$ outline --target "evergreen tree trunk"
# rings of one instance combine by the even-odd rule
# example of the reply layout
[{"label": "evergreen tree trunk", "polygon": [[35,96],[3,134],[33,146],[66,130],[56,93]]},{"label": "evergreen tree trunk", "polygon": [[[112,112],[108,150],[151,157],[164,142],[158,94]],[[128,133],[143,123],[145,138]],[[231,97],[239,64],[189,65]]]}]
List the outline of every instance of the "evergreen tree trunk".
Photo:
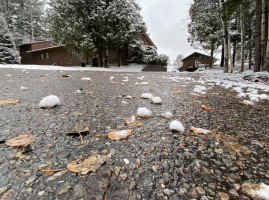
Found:
[{"label": "evergreen tree trunk", "polygon": [[[267,48],[267,50],[264,64],[263,69],[264,70],[269,72],[269,48]],[[269,37],[267,41],[267,46],[269,46]]]},{"label": "evergreen tree trunk", "polygon": [[235,66],[235,62],[236,52],[237,45],[235,40],[233,43],[233,53],[232,60],[233,66]]},{"label": "evergreen tree trunk", "polygon": [[252,59],[252,48],[250,48],[249,53],[249,69],[251,69]]},{"label": "evergreen tree trunk", "polygon": [[261,31],[262,13],[262,0],[256,0],[256,21],[255,38],[255,61],[254,72],[258,72],[260,71],[261,61]]},{"label": "evergreen tree trunk", "polygon": [[267,1],[265,1],[265,23],[264,32],[265,38],[264,55],[265,55],[264,60],[263,70],[268,71],[268,65],[266,68],[266,59],[267,61],[267,66],[268,64],[268,52],[269,44],[268,46],[269,34],[268,28],[269,22],[269,2]]},{"label": "evergreen tree trunk", "polygon": [[211,45],[211,53],[210,66],[208,67],[213,68],[214,54],[214,42],[212,42]]},{"label": "evergreen tree trunk", "polygon": [[121,49],[118,49],[118,67],[121,67]]},{"label": "evergreen tree trunk", "polygon": [[109,59],[108,61],[109,57],[108,59],[109,55],[109,50],[107,49],[105,49],[104,56],[104,64],[105,68],[108,68],[109,66]]},{"label": "evergreen tree trunk", "polygon": [[243,22],[244,18],[243,9],[243,4],[241,4],[240,7],[240,19],[241,35],[241,70],[239,71],[244,72],[244,68],[245,56],[244,57],[245,52],[244,45],[245,47],[244,33],[245,35],[244,30],[244,20]]},{"label": "evergreen tree trunk", "polygon": [[103,67],[103,57],[102,50],[99,49],[98,52],[98,58],[97,56],[98,62],[98,67]]},{"label": "evergreen tree trunk", "polygon": [[229,63],[228,65],[229,57],[229,52],[228,48],[229,44],[228,35],[228,29],[227,22],[226,11],[226,7],[224,3],[224,0],[220,0],[220,4],[222,8],[222,21],[223,27],[224,43],[224,73],[228,73],[229,68],[228,70]]},{"label": "evergreen tree trunk", "polygon": [[221,59],[220,66],[223,67],[224,65],[224,45],[222,41],[222,50]]}]

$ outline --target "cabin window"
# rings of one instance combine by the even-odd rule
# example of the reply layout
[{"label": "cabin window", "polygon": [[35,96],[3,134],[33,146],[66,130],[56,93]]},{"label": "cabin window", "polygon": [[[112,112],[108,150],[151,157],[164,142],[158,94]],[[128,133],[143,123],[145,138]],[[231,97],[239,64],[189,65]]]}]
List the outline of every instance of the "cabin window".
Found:
[{"label": "cabin window", "polygon": [[46,59],[50,58],[49,57],[49,53],[46,53]]},{"label": "cabin window", "polygon": [[40,57],[42,59],[44,59],[44,54],[41,54]]},{"label": "cabin window", "polygon": [[76,51],[74,50],[72,50],[71,53],[71,55],[76,55]]}]

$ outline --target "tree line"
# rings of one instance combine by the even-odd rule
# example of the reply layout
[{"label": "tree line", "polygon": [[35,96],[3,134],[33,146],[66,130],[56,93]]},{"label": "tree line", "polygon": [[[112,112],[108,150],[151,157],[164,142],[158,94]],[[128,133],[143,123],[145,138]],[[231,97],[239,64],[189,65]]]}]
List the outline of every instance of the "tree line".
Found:
[{"label": "tree line", "polygon": [[211,54],[211,68],[213,64],[214,54],[221,46],[222,48],[222,53],[221,64],[224,68],[224,72],[233,72],[236,59],[241,60],[241,72],[243,72],[246,60],[248,61],[250,69],[254,61],[253,72],[265,71],[269,71],[269,67],[268,20],[268,16],[269,0],[218,0],[208,0],[202,1],[198,0],[194,0],[189,11],[191,21],[188,26],[189,37],[188,40],[194,47],[201,47],[205,50],[210,50]]}]

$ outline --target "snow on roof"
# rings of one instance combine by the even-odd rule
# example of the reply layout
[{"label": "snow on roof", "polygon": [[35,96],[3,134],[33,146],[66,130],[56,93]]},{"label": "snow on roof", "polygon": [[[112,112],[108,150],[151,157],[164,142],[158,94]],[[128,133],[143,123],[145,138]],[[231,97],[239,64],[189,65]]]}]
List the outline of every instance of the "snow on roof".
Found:
[{"label": "snow on roof", "polygon": [[27,52],[27,53],[36,52],[44,50],[56,48],[60,47],[62,46],[51,46],[53,47],[48,47],[34,50],[28,51]]},{"label": "snow on roof", "polygon": [[195,52],[191,54],[183,59],[181,60],[183,61],[192,56],[195,54],[198,54],[203,56],[210,57],[210,56],[197,52]]},{"label": "snow on roof", "polygon": [[30,42],[19,44],[19,46],[27,45],[28,44],[32,44],[41,43],[50,42],[56,45],[57,45],[54,41],[50,40],[47,40],[43,41],[36,41]]}]

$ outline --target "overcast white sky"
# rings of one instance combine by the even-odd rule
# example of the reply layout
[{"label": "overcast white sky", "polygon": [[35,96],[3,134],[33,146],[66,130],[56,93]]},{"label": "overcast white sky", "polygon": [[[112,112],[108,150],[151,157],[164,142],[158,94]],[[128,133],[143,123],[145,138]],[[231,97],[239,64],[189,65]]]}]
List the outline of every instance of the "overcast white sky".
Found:
[{"label": "overcast white sky", "polygon": [[180,54],[187,56],[195,51],[199,51],[192,48],[187,41],[188,36],[187,25],[189,21],[189,16],[188,11],[193,0],[136,0],[142,9],[141,13],[148,28],[148,32],[151,38],[155,44],[158,48],[158,53],[163,53],[169,55],[171,64],[175,60],[176,56]]}]

